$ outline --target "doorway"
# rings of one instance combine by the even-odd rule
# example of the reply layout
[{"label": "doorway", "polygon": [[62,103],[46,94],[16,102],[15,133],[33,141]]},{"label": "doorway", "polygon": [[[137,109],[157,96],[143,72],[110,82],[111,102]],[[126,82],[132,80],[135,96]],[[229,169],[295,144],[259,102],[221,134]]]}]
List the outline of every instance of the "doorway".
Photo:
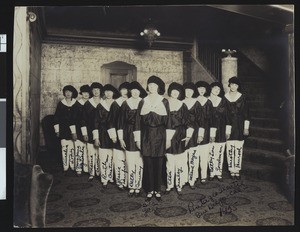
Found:
[{"label": "doorway", "polygon": [[111,84],[116,88],[118,88],[120,84],[126,81],[129,82],[136,81],[137,79],[137,70],[136,66],[120,61],[117,61],[106,64],[105,64],[101,67],[102,79],[103,84]]}]

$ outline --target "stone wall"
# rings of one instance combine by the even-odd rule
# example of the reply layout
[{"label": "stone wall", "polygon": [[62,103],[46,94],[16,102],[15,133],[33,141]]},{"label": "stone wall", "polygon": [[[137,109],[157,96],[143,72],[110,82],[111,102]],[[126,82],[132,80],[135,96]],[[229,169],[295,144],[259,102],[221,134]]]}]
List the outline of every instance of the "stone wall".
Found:
[{"label": "stone wall", "polygon": [[[105,84],[105,78],[101,76],[101,66],[115,61],[121,61],[136,66],[137,70],[137,79],[145,88],[148,77],[152,75],[156,75],[162,78],[166,83],[166,88],[171,82],[176,81],[182,84],[183,78],[183,57],[182,52],[178,51],[147,50],[143,51],[139,51],[132,49],[111,48],[82,45],[48,44],[42,44],[41,73],[41,106],[40,121],[47,115],[54,114],[57,103],[63,98],[62,90],[65,85],[70,84],[77,88],[84,84],[90,84],[95,81]],[[40,144],[44,146],[44,141],[42,131],[41,134]]]}]

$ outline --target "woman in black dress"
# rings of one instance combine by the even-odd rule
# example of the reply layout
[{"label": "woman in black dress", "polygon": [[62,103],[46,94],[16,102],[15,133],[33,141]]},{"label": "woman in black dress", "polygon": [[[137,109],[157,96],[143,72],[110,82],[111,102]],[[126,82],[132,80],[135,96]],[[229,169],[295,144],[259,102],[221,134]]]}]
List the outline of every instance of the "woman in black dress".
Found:
[{"label": "woman in black dress", "polygon": [[211,91],[209,98],[212,103],[211,115],[210,126],[210,143],[211,143],[209,156],[209,160],[210,180],[211,180],[216,176],[219,181],[223,181],[222,177],[223,165],[225,146],[226,141],[230,136],[230,128],[231,128],[227,112],[227,108],[226,103],[223,97],[224,96],[224,92],[222,84],[218,82],[214,82],[210,85]]},{"label": "woman in black dress", "polygon": [[247,101],[246,96],[240,92],[241,85],[239,78],[235,77],[229,78],[229,92],[225,94],[225,98],[228,110],[229,119],[230,119],[232,127],[231,130],[231,135],[226,144],[227,148],[227,154],[228,168],[230,172],[232,179],[240,179],[240,172],[242,165],[243,146],[244,142],[244,138],[249,135],[249,129],[250,123],[249,118],[249,109]]},{"label": "woman in black dress", "polygon": [[127,82],[123,82],[119,87],[119,91],[121,95],[121,96],[114,101],[111,106],[109,120],[110,123],[108,133],[109,131],[109,135],[112,140],[114,144],[113,155],[113,163],[116,183],[119,189],[119,190],[123,190],[127,185],[127,178],[126,161],[125,152],[121,147],[119,141],[118,139],[117,141],[117,135],[116,131],[119,129],[118,126],[118,122],[119,118],[121,115],[120,109],[123,102],[127,99],[128,99],[128,87],[129,83]]},{"label": "woman in black dress", "polygon": [[128,174],[128,180],[129,196],[139,196],[142,185],[143,171],[143,159],[139,150],[136,145],[133,132],[134,130],[134,126],[136,123],[137,113],[137,109],[140,102],[147,94],[144,89],[138,82],[134,81],[127,87],[129,88],[131,97],[125,101],[123,103],[120,110],[120,115],[118,125],[118,130],[117,132],[121,147],[125,151],[126,155],[126,163]]},{"label": "woman in black dress", "polygon": [[84,85],[80,87],[80,91],[79,94],[83,96],[82,97],[81,99],[77,101],[76,106],[77,104],[77,108],[76,115],[77,113],[76,120],[76,130],[78,139],[74,142],[75,148],[75,170],[78,176],[80,176],[82,172],[88,172],[87,146],[85,140],[84,142],[83,135],[81,129],[81,123],[83,115],[84,104],[88,101],[91,95],[90,86],[88,85]]},{"label": "woman in black dress", "polygon": [[94,96],[87,101],[86,101],[83,107],[82,117],[81,124],[81,130],[83,137],[84,142],[87,143],[88,165],[89,181],[92,181],[95,175],[100,176],[100,165],[99,152],[94,145],[93,135],[94,121],[94,117],[97,106],[100,103],[101,99],[101,95],[103,91],[103,87],[100,83],[96,82],[93,82],[90,87],[91,88],[92,96]]},{"label": "woman in black dress", "polygon": [[166,152],[166,156],[167,160],[166,164],[167,178],[167,188],[165,193],[168,194],[174,186],[174,181],[178,194],[181,195],[183,186],[187,183],[188,179],[188,155],[186,150],[186,146],[188,143],[192,135],[194,130],[191,125],[189,125],[188,117],[189,113],[186,105],[181,101],[184,95],[182,85],[176,82],[172,82],[169,86],[168,90],[168,94],[170,98],[168,100],[170,109],[171,127],[176,131],[171,141],[171,146]]},{"label": "woman in black dress", "polygon": [[63,94],[65,98],[58,103],[54,116],[54,127],[56,135],[61,139],[63,169],[65,173],[68,171],[69,167],[73,170],[75,170],[75,156],[74,143],[77,139],[76,128],[75,123],[76,125],[76,105],[75,105],[78,94],[77,90],[71,85],[68,85],[63,88]]},{"label": "woman in black dress", "polygon": [[157,200],[161,200],[161,183],[163,159],[166,153],[166,151],[171,145],[171,140],[175,132],[176,131],[171,129],[169,104],[167,100],[162,96],[165,91],[165,84],[158,76],[152,76],[148,78],[147,84],[148,96],[144,98],[144,100],[139,103],[137,116],[134,135],[137,147],[141,149],[142,157],[143,155],[146,182],[147,200],[151,200],[154,194]]},{"label": "woman in black dress", "polygon": [[183,88],[185,93],[185,98],[183,101],[186,106],[187,106],[188,110],[188,117],[190,123],[194,129],[191,139],[189,141],[187,149],[188,155],[188,164],[189,168],[188,181],[191,189],[195,189],[195,183],[199,175],[199,159],[200,161],[198,145],[202,142],[204,135],[204,128],[200,124],[199,120],[200,116],[199,114],[200,104],[195,97],[196,95],[196,89],[195,85],[191,82],[187,82],[183,84]]},{"label": "woman in black dress", "polygon": [[103,89],[105,95],[105,99],[102,99],[98,105],[95,111],[93,137],[94,141],[94,145],[99,148],[100,166],[101,177],[101,181],[103,188],[107,188],[108,182],[114,182],[113,177],[113,146],[114,148],[113,142],[109,135],[110,131],[109,130],[109,125],[111,125],[110,116],[110,112],[111,106],[114,101],[119,95],[119,94],[116,88],[109,84],[106,84]]},{"label": "woman in black dress", "polygon": [[[199,160],[200,165],[201,175],[201,183],[205,185],[207,178],[208,165],[209,151],[210,146],[209,141],[209,123],[211,116],[211,109],[212,105],[211,101],[209,101],[207,97],[209,94],[209,85],[207,82],[203,81],[199,81],[194,85],[196,85],[199,96],[197,98],[198,102],[200,103],[199,108],[199,114],[200,116],[199,121],[202,121],[202,124],[204,129],[203,138],[202,142],[198,145],[198,149],[200,161]],[[201,134],[201,129],[199,129],[199,134]]]}]

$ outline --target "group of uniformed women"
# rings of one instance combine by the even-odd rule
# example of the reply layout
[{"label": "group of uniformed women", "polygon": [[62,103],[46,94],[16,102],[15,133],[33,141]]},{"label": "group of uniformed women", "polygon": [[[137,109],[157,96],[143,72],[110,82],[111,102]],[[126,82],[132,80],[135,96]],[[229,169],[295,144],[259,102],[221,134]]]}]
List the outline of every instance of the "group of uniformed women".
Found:
[{"label": "group of uniformed women", "polygon": [[163,97],[165,90],[165,82],[157,76],[148,77],[146,90],[136,81],[130,83],[125,82],[120,85],[118,90],[109,84],[103,86],[97,82],[80,87],[81,99],[77,101],[78,92],[73,86],[68,85],[63,88],[64,99],[59,102],[56,110],[54,128],[57,135],[61,140],[63,168],[65,172],[70,168],[80,175],[84,172],[89,173],[89,182],[98,176],[104,188],[107,188],[108,182],[115,182],[120,190],[128,187],[130,197],[140,195],[142,184],[147,194],[147,200],[151,200],[153,195],[157,200],[161,200],[161,186],[164,157],[166,157],[167,187],[164,194],[168,194],[175,186],[178,194],[182,194],[182,187],[187,183],[195,190],[195,183],[199,176],[200,167],[200,183],[205,184],[207,179],[212,180],[216,177],[218,181],[222,181],[222,174],[224,155],[226,149],[228,168],[232,179],[240,179],[240,173],[242,162],[244,136],[249,135],[249,116],[246,98],[240,91],[241,85],[237,76],[229,79],[229,92],[224,95],[222,83],[216,82],[209,84],[203,81],[199,81],[195,84],[191,82],[187,82],[182,85],[175,82],[170,84],[167,92],[168,98]]}]

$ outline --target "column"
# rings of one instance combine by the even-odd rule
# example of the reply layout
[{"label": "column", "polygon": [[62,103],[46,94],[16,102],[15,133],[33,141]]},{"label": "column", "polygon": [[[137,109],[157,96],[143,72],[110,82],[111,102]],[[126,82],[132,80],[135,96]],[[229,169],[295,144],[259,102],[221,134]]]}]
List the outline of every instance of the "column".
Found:
[{"label": "column", "polygon": [[29,22],[26,20],[27,16],[27,7],[15,7],[14,22],[13,60],[13,84],[14,82],[13,91],[14,98],[13,101],[13,127],[14,157],[16,162],[23,163],[30,163],[30,154],[28,154],[27,145],[27,140],[29,131],[27,129],[28,112],[29,96],[28,92],[29,80],[29,51],[30,47],[29,30]]},{"label": "column", "polygon": [[229,57],[222,58],[222,82],[225,93],[226,93],[229,91],[228,82],[229,79],[234,76],[237,76],[237,58],[235,57],[227,56]]}]

